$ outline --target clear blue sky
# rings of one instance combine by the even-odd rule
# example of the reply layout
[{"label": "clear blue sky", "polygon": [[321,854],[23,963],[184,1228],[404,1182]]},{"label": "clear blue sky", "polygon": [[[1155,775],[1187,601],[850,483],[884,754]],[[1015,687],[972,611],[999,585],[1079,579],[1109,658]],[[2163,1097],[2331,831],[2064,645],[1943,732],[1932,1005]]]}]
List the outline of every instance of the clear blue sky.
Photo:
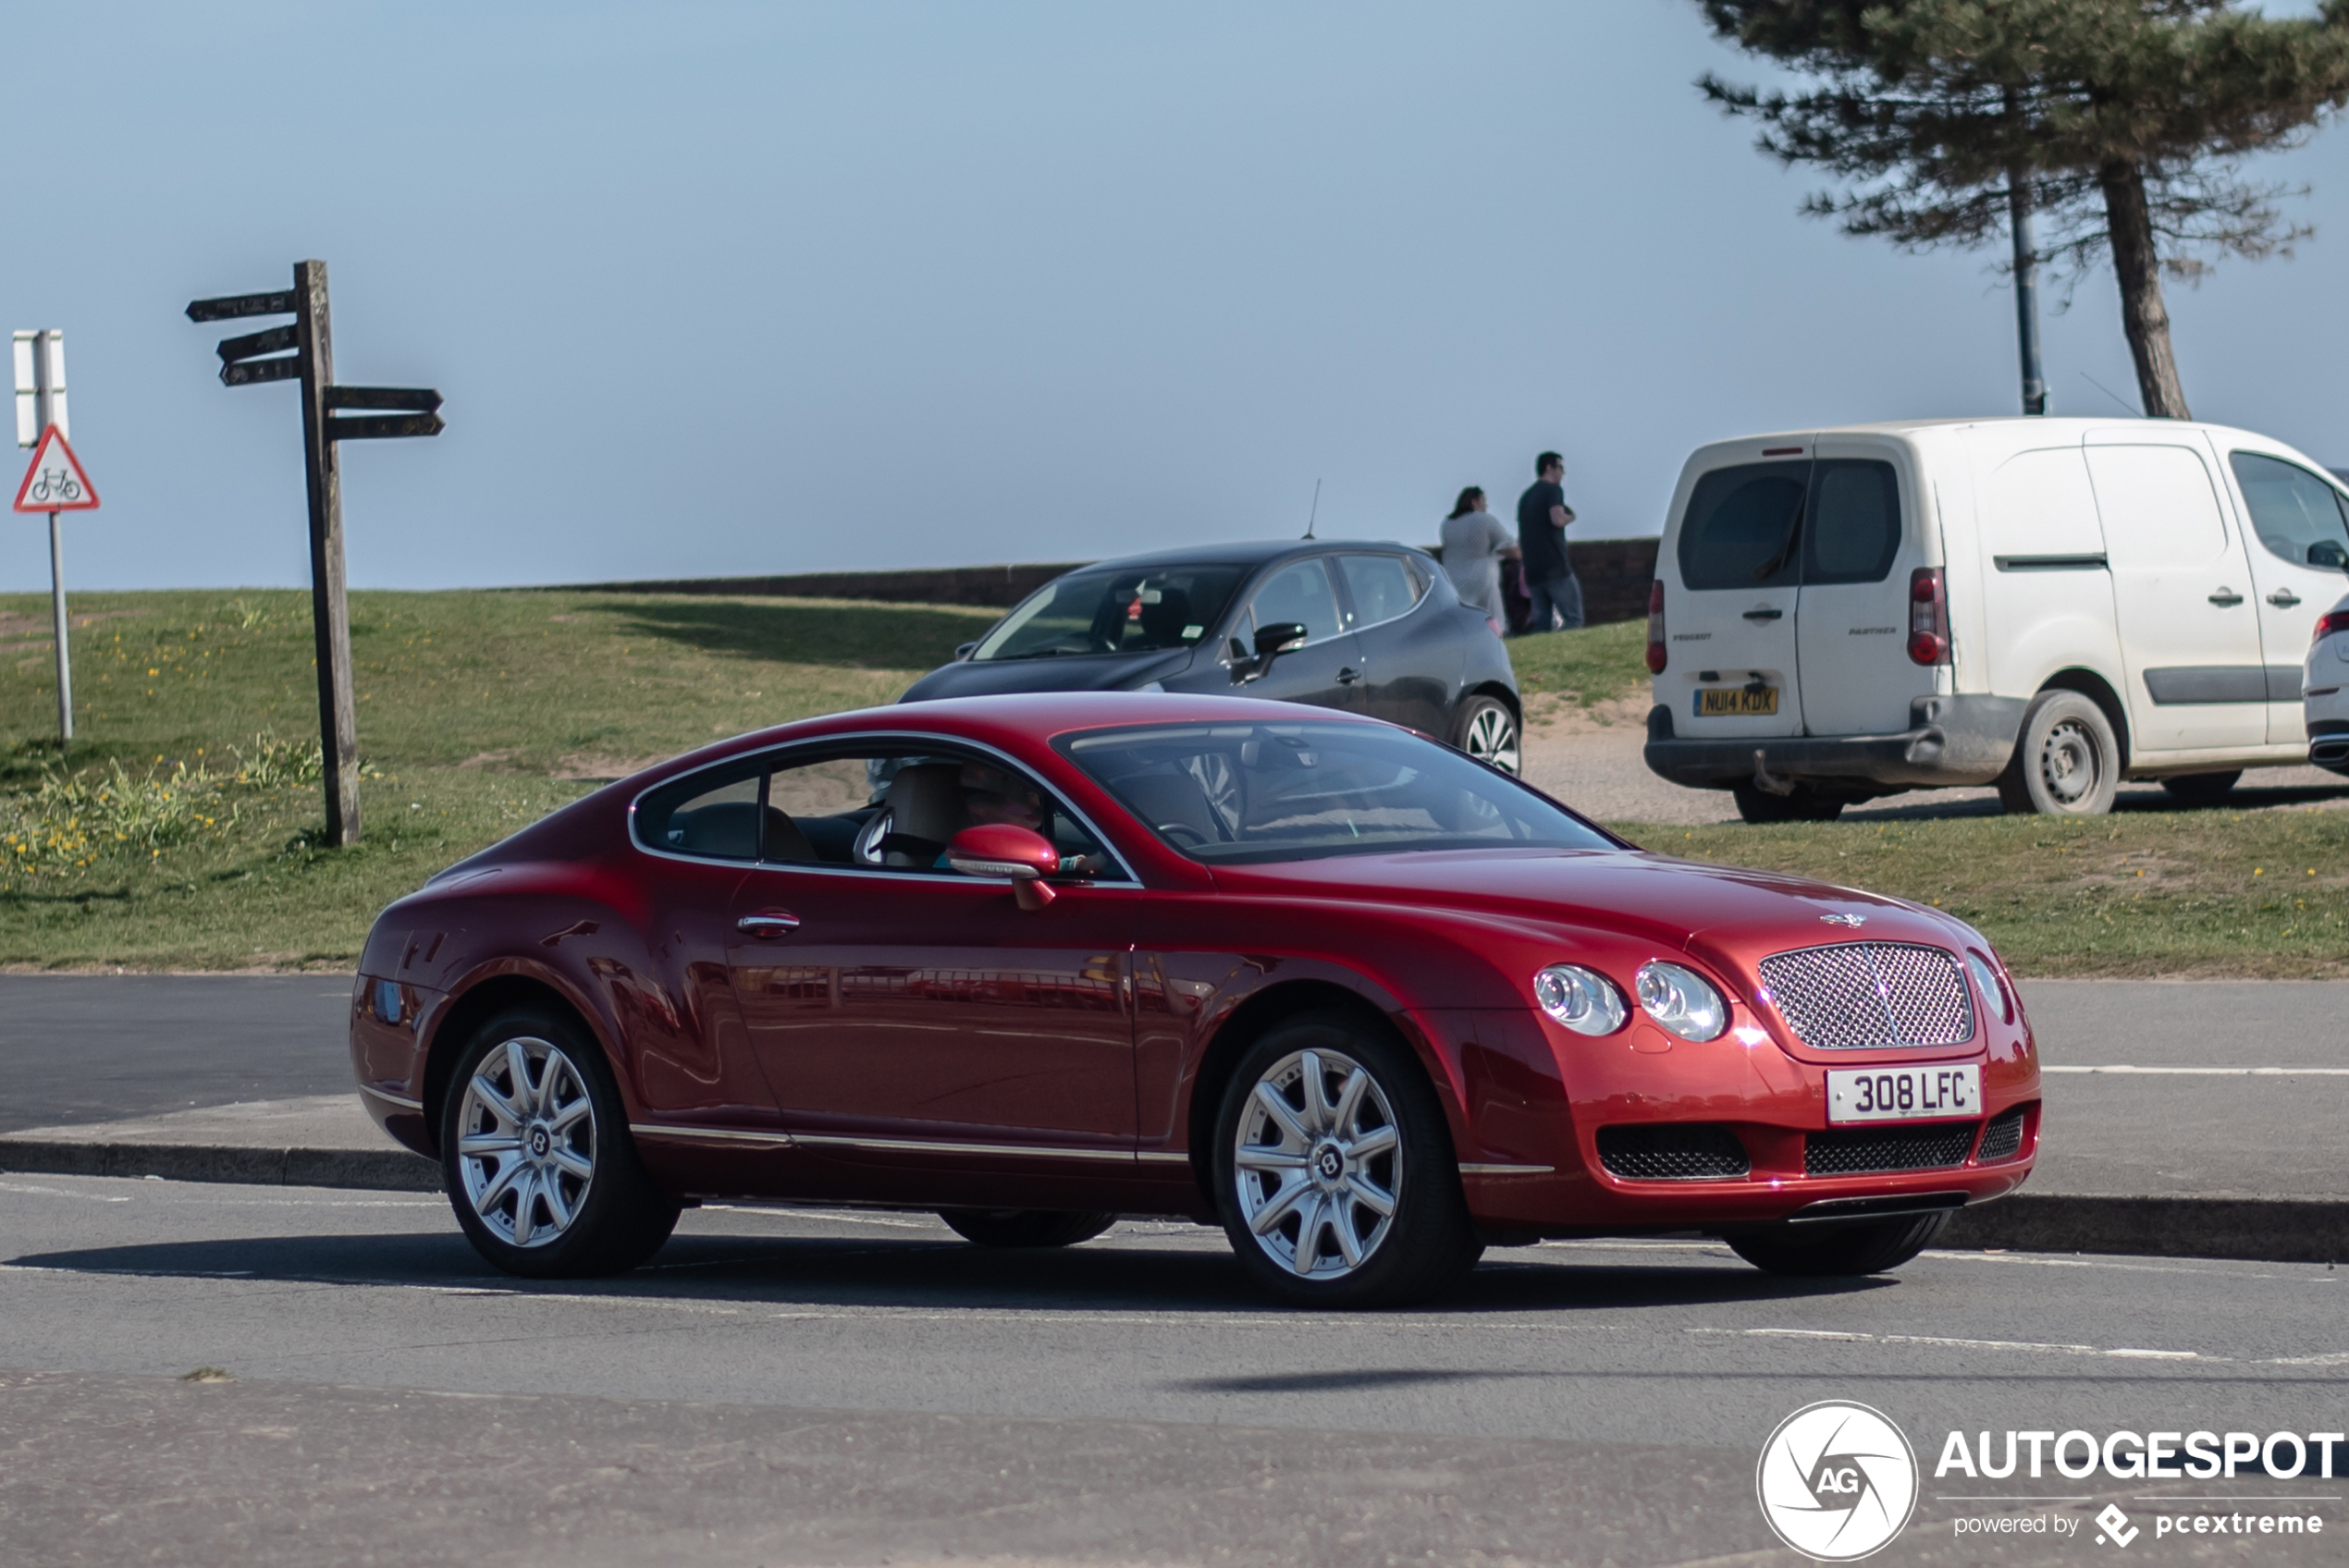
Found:
[{"label": "clear blue sky", "polygon": [[[75,436],[106,506],[68,527],[68,582],[81,587],[299,583],[307,576],[293,393],[217,386],[211,330],[181,319],[191,297],[284,287],[297,257],[330,262],[342,380],[439,386],[450,428],[440,438],[345,448],[346,516],[355,585],[428,586],[1056,559],[1299,531],[1318,475],[1323,532],[1425,541],[1463,484],[1514,498],[1539,447],[1560,447],[1589,535],[1654,533],[1686,451],[1725,435],[1826,422],[2014,410],[2011,300],[1979,253],[1913,258],[1794,215],[1811,177],[1766,162],[1691,86],[1705,67],[1756,74],[1711,43],[1688,0],[1168,5],[882,0],[833,4],[17,4],[8,6],[10,195],[0,279],[9,325],[67,330]],[[2295,261],[2233,264],[2171,300],[2193,408],[2343,463],[2349,128],[2260,167],[2316,187],[2296,211],[2320,227]],[[2110,285],[2097,276],[2046,329],[2057,411],[2119,412],[2085,376],[2134,398]],[[39,521],[0,519],[0,589],[46,586]]]}]

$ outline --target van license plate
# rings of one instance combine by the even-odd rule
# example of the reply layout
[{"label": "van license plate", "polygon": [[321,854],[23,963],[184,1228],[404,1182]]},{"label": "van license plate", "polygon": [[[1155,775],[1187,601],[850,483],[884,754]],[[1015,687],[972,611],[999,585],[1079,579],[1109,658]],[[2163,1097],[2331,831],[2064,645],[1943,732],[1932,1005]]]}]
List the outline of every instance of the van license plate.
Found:
[{"label": "van license plate", "polygon": [[1827,1072],[1828,1121],[1832,1124],[1974,1117],[1980,1114],[1981,1096],[1977,1065],[1941,1065]]},{"label": "van license plate", "polygon": [[1696,691],[1694,713],[1698,717],[1716,717],[1776,716],[1778,710],[1778,689],[1765,685],[1760,688],[1701,688]]}]

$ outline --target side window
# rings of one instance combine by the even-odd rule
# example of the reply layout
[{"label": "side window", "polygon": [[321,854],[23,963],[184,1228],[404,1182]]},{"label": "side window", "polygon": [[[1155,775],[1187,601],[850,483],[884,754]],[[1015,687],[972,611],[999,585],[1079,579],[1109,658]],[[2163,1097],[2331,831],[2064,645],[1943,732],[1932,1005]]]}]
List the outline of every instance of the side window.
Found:
[{"label": "side window", "polygon": [[2296,465],[2262,454],[2236,451],[2230,454],[2231,464],[2261,543],[2271,554],[2292,564],[2334,570],[2349,567],[2349,525],[2345,525],[2343,498],[2334,486]]},{"label": "side window", "polygon": [[1700,477],[1691,496],[1679,541],[1678,557],[1683,585],[1691,590],[1741,590],[1795,584],[1799,575],[1798,542],[1812,463],[1798,460],[1742,465],[1713,471]]},{"label": "side window", "polygon": [[1259,626],[1299,622],[1308,628],[1308,642],[1318,642],[1338,634],[1341,629],[1336,603],[1324,558],[1310,557],[1284,567],[1261,585],[1251,603],[1247,631],[1251,635]]},{"label": "side window", "polygon": [[2179,446],[2109,447],[2088,447],[2087,458],[2109,557],[2115,570],[2153,570],[2198,567],[2216,560],[2228,549],[2224,526],[2206,465],[2193,450]]},{"label": "side window", "polygon": [[636,837],[644,846],[665,852],[731,861],[751,861],[758,855],[760,813],[765,775],[761,763],[731,764],[665,785],[640,802],[633,815]]},{"label": "side window", "polygon": [[1814,466],[1804,533],[1806,556],[1802,582],[1806,584],[1864,583],[1883,581],[1890,570],[1900,544],[1902,529],[1897,477],[1891,463],[1876,460],[1821,459]]},{"label": "side window", "polygon": [[1034,778],[994,758],[943,746],[900,742],[778,757],[768,783],[763,861],[879,872],[906,871],[952,876],[943,855],[950,841],[966,827],[1005,822],[1036,830],[1053,841],[1070,873],[1107,880],[1125,880],[1123,868],[1079,820]]},{"label": "side window", "polygon": [[1347,554],[1336,557],[1355,609],[1349,625],[1369,626],[1399,618],[1414,607],[1425,589],[1401,557]]}]

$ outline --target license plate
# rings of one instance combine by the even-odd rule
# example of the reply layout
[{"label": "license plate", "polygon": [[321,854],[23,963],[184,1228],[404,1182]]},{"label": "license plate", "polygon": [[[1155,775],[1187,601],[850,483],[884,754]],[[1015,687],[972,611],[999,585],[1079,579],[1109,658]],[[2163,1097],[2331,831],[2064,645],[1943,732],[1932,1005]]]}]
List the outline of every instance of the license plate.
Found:
[{"label": "license plate", "polygon": [[1695,692],[1694,715],[1699,717],[1723,717],[1774,716],[1778,712],[1778,689],[1765,686],[1761,688],[1700,688]]},{"label": "license plate", "polygon": [[1973,1117],[1981,1113],[1980,1069],[1973,1064],[1829,1071],[1827,1076],[1829,1124]]}]

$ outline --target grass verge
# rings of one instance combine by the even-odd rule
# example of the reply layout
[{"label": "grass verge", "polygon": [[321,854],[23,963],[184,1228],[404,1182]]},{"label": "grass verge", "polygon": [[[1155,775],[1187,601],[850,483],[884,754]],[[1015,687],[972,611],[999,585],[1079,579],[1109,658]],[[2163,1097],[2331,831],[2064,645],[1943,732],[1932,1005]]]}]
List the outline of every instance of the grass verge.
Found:
[{"label": "grass verge", "polygon": [[1650,679],[1645,664],[1646,622],[1638,620],[1510,639],[1507,646],[1521,692],[1528,696],[1555,694],[1584,709],[1636,694]]}]

